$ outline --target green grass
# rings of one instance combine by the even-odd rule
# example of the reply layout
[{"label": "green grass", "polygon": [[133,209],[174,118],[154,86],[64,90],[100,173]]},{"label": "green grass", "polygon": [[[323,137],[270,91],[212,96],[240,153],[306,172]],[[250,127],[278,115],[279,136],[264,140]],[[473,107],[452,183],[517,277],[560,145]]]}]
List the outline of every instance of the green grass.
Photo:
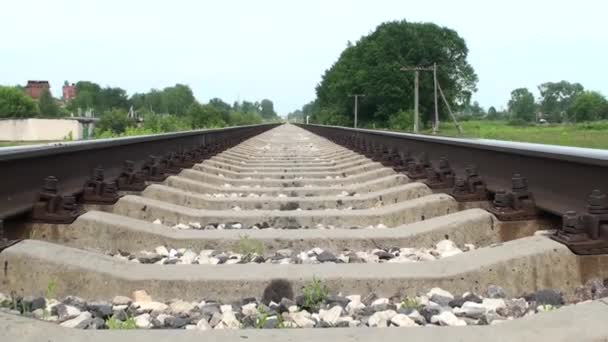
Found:
[{"label": "green grass", "polygon": [[[539,125],[523,126],[512,126],[503,121],[466,121],[460,123],[464,131],[462,137],[492,139],[557,145],[582,147],[602,149],[608,149],[608,121],[602,121],[586,123],[572,124]],[[439,135],[446,136],[458,137],[459,135],[457,130],[451,122],[444,122],[440,124]],[[431,134],[431,129],[421,131],[425,134]]]},{"label": "green grass", "polygon": [[54,142],[56,141],[0,141],[0,147],[6,147],[15,146],[28,145],[41,144]]}]

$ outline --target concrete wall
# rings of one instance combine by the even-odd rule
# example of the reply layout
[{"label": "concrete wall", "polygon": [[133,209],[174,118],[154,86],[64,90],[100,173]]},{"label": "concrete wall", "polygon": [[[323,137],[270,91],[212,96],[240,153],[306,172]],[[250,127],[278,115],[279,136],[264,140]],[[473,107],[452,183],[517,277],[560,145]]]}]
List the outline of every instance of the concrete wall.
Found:
[{"label": "concrete wall", "polygon": [[76,120],[60,119],[12,119],[10,120],[0,120],[0,140],[5,141],[25,141],[48,140],[62,140],[72,132],[72,140],[78,140],[83,138],[85,126]]}]

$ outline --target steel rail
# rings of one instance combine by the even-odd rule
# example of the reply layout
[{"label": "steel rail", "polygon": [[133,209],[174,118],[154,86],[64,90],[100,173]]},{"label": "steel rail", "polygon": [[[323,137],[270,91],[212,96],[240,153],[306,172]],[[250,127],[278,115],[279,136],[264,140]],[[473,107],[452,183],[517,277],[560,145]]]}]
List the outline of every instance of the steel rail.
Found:
[{"label": "steel rail", "polygon": [[604,150],[491,140],[455,138],[420,135],[388,131],[350,128],[335,126],[297,124],[299,126],[325,137],[347,136],[353,138],[370,140],[416,156],[425,151],[431,161],[435,161],[442,157],[447,157],[451,166],[459,175],[463,175],[466,167],[470,165],[476,165],[480,175],[487,183],[490,191],[495,192],[500,189],[510,189],[512,176],[517,173],[525,177],[539,209],[553,214],[562,215],[569,211],[585,212],[587,208],[586,200],[593,189],[608,191],[608,151]]},{"label": "steel rail", "polygon": [[13,148],[0,149],[0,219],[9,218],[28,212],[36,201],[45,177],[54,175],[58,180],[61,193],[74,195],[81,192],[86,181],[90,178],[94,168],[103,166],[105,179],[112,179],[119,175],[126,160],[134,161],[136,167],[140,167],[150,155],[164,156],[170,153],[187,151],[231,139],[237,139],[257,134],[277,126],[279,124],[262,124],[256,125],[211,129],[112,139],[102,139],[83,142],[70,142]]}]

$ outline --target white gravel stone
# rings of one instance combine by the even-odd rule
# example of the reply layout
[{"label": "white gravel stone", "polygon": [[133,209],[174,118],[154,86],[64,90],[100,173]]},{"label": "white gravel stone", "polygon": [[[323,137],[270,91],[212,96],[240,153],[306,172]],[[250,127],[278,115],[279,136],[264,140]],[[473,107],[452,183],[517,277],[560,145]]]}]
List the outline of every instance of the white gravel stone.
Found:
[{"label": "white gravel stone", "polygon": [[336,324],[338,319],[341,315],[343,311],[342,307],[335,305],[337,306],[335,306],[328,310],[323,310],[322,308],[319,312],[319,315],[320,319],[332,325]]},{"label": "white gravel stone", "polygon": [[197,330],[203,330],[203,331],[207,330],[211,330],[212,328],[209,324],[207,320],[203,318],[197,322],[196,327]]},{"label": "white gravel stone", "polygon": [[162,221],[159,219],[157,219],[153,221],[153,224],[162,225]]},{"label": "white gravel stone", "polygon": [[434,287],[436,288],[433,288],[426,294],[428,298],[430,298],[434,295],[436,295],[449,298],[454,300],[454,296],[449,292],[440,288]]},{"label": "white gravel stone", "polygon": [[195,309],[196,305],[193,303],[188,302],[181,300],[177,300],[177,301],[170,303],[169,308],[171,313],[176,314],[188,314],[193,310]]},{"label": "white gravel stone", "polygon": [[353,295],[345,297],[351,301],[346,305],[345,309],[350,315],[352,315],[357,311],[365,308],[365,303],[364,305],[361,301],[361,296],[359,295]]},{"label": "white gravel stone", "polygon": [[373,307],[381,305],[385,305],[390,303],[390,300],[387,298],[378,298],[371,303],[371,307]]},{"label": "white gravel stone", "polygon": [[92,318],[92,317],[91,313],[84,311],[86,312],[81,312],[80,314],[73,318],[65,321],[60,324],[60,326],[70,328],[74,328],[76,327],[83,322],[87,320]]},{"label": "white gravel stone", "polygon": [[496,299],[490,298],[484,298],[482,301],[482,305],[486,308],[487,312],[497,312],[497,310],[502,308],[506,308],[506,304],[504,300],[500,298]]},{"label": "white gravel stone", "polygon": [[198,256],[196,253],[191,250],[186,250],[188,251],[185,251],[180,259],[180,264],[192,264]]},{"label": "white gravel stone", "polygon": [[222,314],[230,312],[234,312],[233,311],[232,305],[226,304],[220,306],[220,311]]},{"label": "white gravel stone", "polygon": [[132,301],[131,298],[123,296],[115,296],[112,301],[112,304],[115,306],[120,306],[127,305],[131,304]]},{"label": "white gravel stone", "polygon": [[458,316],[464,316],[472,318],[479,318],[483,316],[487,311],[486,306],[480,303],[470,302],[466,302],[459,308],[454,308],[453,312]]},{"label": "white gravel stone", "polygon": [[315,323],[314,321],[310,319],[310,315],[307,311],[303,310],[304,311],[294,312],[290,313],[288,317],[293,322],[299,327],[302,328],[310,328],[314,327]]},{"label": "white gravel stone", "polygon": [[70,320],[77,317],[81,314],[81,310],[73,306],[69,305],[65,305],[65,313],[64,315],[60,315],[62,318],[62,320],[70,319]]},{"label": "white gravel stone", "polygon": [[150,317],[151,318],[150,314],[145,313],[134,318],[135,324],[137,328],[144,329],[149,328],[152,326]]},{"label": "white gravel stone", "polygon": [[169,250],[164,246],[159,246],[155,248],[155,250],[156,254],[167,257],[168,255],[169,257]]},{"label": "white gravel stone", "polygon": [[177,223],[179,224],[174,225],[172,228],[180,230],[186,230],[192,228],[189,225],[181,223]]},{"label": "white gravel stone", "polygon": [[148,301],[150,302],[135,302],[131,305],[137,307],[137,312],[162,312],[168,309],[168,305],[165,304],[160,302]]},{"label": "white gravel stone", "polygon": [[417,326],[417,324],[411,318],[404,314],[398,314],[394,316],[389,320],[393,323],[393,324],[399,327],[410,327]]},{"label": "white gravel stone", "polygon": [[384,311],[376,312],[372,315],[369,317],[368,324],[371,327],[386,327],[388,326],[388,322],[397,314],[394,310],[386,310]]},{"label": "white gravel stone", "polygon": [[241,309],[242,314],[246,316],[252,316],[257,315],[257,304],[254,302],[247,304],[242,306]]},{"label": "white gravel stone", "polygon": [[[241,324],[236,317],[231,308],[230,311],[222,311],[222,319],[220,323],[214,328],[216,329],[239,329]],[[221,307],[226,306],[225,304]]]},{"label": "white gravel stone", "polygon": [[447,326],[466,326],[466,322],[463,320],[455,316],[452,312],[448,311],[444,311],[439,314],[431,317],[431,323],[440,324],[438,325]]}]

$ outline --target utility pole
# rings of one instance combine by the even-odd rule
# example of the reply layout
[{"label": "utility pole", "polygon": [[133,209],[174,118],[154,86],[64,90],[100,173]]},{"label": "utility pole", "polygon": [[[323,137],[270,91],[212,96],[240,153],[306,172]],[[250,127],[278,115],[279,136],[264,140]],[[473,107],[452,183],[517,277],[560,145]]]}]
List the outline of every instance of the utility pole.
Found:
[{"label": "utility pole", "polygon": [[437,70],[437,65],[435,62],[433,65],[434,91],[434,95],[435,113],[435,122],[433,128],[433,134],[437,134],[437,133],[439,129],[439,124],[438,103],[438,91]]},{"label": "utility pole", "polygon": [[363,94],[351,94],[353,95],[349,95],[349,97],[354,97],[354,128],[357,128],[358,114],[358,98],[361,97],[365,97],[365,95]]},{"label": "utility pole", "polygon": [[419,71],[433,71],[435,67],[426,67],[418,66],[416,67],[403,67],[399,70],[404,71],[415,71],[414,94],[415,97],[414,102],[414,130],[413,128],[414,133],[419,133]]}]

